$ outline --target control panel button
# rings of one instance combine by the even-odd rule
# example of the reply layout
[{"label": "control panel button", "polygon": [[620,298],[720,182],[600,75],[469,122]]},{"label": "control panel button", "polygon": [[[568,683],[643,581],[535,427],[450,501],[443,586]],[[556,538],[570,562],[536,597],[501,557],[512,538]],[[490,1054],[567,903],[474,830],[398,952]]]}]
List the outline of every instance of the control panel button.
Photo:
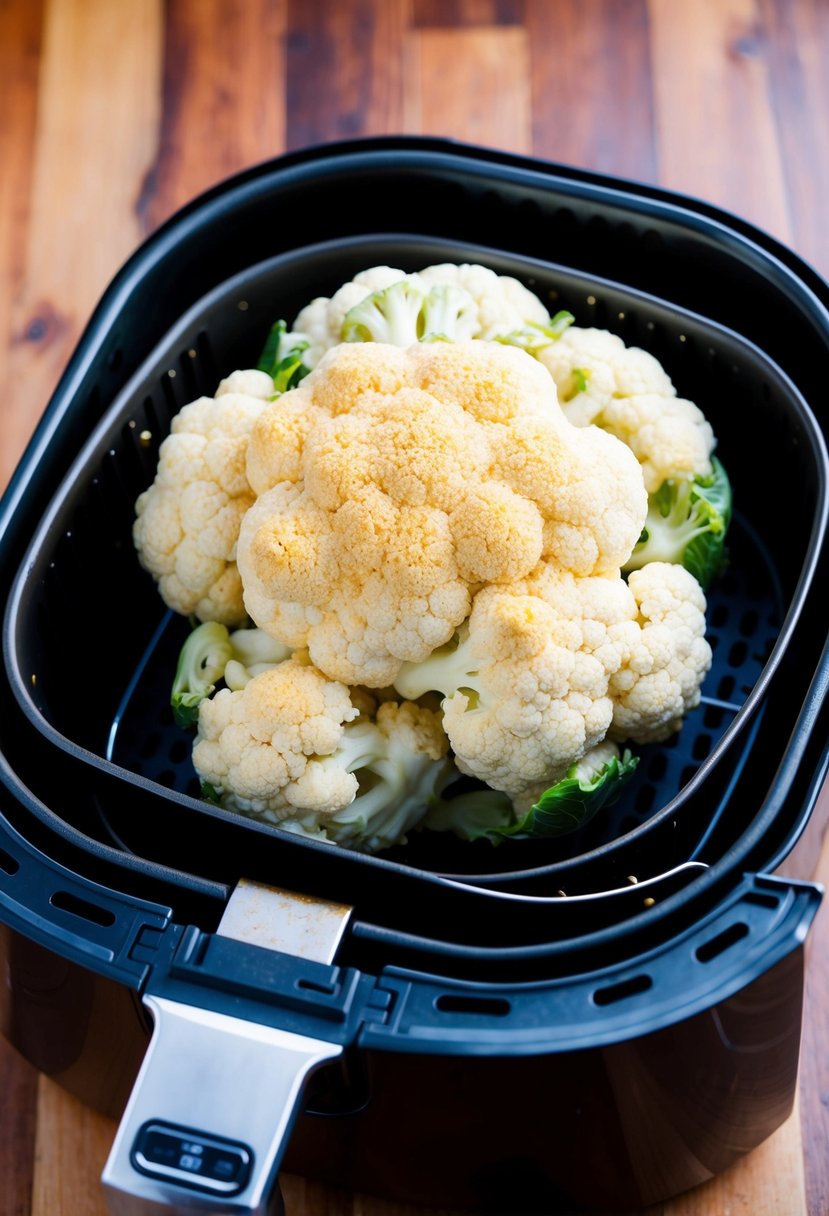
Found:
[{"label": "control panel button", "polygon": [[245,1186],[249,1177],[253,1158],[251,1150],[241,1143],[230,1141],[192,1129],[179,1127],[160,1121],[149,1121],[142,1126],[137,1135],[130,1154],[132,1165],[140,1172],[150,1176],[220,1195],[228,1196],[238,1194]]}]

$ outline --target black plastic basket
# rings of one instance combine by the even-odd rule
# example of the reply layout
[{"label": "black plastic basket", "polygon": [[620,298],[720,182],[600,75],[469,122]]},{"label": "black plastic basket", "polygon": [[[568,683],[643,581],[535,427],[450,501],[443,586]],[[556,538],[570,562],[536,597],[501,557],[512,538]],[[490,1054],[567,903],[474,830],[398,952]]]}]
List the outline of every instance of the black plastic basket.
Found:
[{"label": "black plastic basket", "polygon": [[[519,278],[551,306],[572,310],[581,325],[609,328],[660,357],[682,395],[701,401],[720,439],[718,451],[733,474],[737,508],[729,542],[729,569],[712,589],[708,616],[714,661],[703,691],[703,705],[668,744],[645,747],[639,769],[617,806],[582,831],[556,841],[461,844],[440,833],[413,834],[412,843],[364,866],[391,865],[497,886],[602,891],[588,875],[598,856],[623,886],[628,873],[644,879],[642,836],[671,820],[676,841],[667,865],[663,849],[652,849],[657,874],[703,855],[715,822],[734,839],[746,826],[729,796],[733,783],[751,761],[765,691],[784,657],[811,588],[827,524],[825,452],[816,419],[794,384],[754,346],[727,329],[650,296],[561,267],[484,248],[409,235],[365,236],[293,250],[232,277],[195,304],[148,357],[92,430],[31,539],[8,603],[6,667],[22,710],[46,739],[75,759],[152,793],[144,813],[136,815],[127,798],[94,800],[99,834],[127,851],[160,860],[171,856],[170,803],[175,801],[179,835],[195,869],[233,881],[235,873],[215,871],[215,859],[229,856],[222,845],[200,855],[198,816],[210,814],[229,834],[248,834],[251,854],[242,872],[256,874],[263,833],[293,852],[305,844],[264,823],[253,833],[250,820],[205,806],[190,759],[190,737],[174,724],[169,708],[169,689],[179,648],[190,627],[185,619],[166,612],[151,580],[139,566],[130,540],[137,496],[153,479],[159,448],[178,409],[201,394],[212,395],[221,377],[238,367],[253,366],[275,316],[292,318],[304,302],[333,291],[360,269],[383,264],[410,270],[451,259],[484,263]],[[89,603],[106,603],[114,585],[129,612],[97,615],[95,647],[106,656],[79,712],[75,651],[66,642],[88,630]],[[796,539],[778,507],[781,494],[805,525]],[[764,436],[746,461],[745,435],[751,428]]]}]

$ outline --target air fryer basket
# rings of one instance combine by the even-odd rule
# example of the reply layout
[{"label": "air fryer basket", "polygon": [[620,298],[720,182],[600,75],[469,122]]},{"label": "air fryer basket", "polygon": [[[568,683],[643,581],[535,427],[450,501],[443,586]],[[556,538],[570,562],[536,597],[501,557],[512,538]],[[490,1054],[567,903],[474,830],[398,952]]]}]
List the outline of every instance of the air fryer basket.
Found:
[{"label": "air fryer basket", "polygon": [[[312,1105],[340,1119],[299,1118],[286,1161],[332,1181],[431,1202],[497,1201],[502,1184],[517,1202],[651,1203],[716,1172],[775,1128],[790,1107],[796,1077],[803,940],[820,896],[812,886],[771,876],[805,832],[826,767],[826,627],[814,589],[826,552],[826,465],[820,367],[829,356],[828,291],[815,274],[758,232],[689,200],[516,157],[429,140],[388,139],[296,153],[220,186],[173,218],[124,269],[100,305],[2,503],[0,557],[7,586],[1,707],[0,909],[12,932],[143,995],[159,1025],[177,1026],[169,1005],[204,1010],[204,1034],[218,1033],[229,1013],[262,1028],[278,1053],[292,1034],[311,1041],[306,1061],[335,1093],[314,1093]],[[697,400],[713,422],[737,498],[729,570],[710,594],[709,624],[716,658],[700,707],[671,746],[645,750],[635,783],[610,816],[532,856],[519,845],[482,849],[424,835],[384,857],[357,857],[219,811],[195,798],[186,740],[173,727],[166,708],[170,671],[186,623],[168,613],[135,559],[129,534],[136,493],[152,480],[158,445],[175,411],[231,370],[254,361],[270,323],[374,261],[412,268],[463,254],[521,278],[583,324],[599,324],[658,354],[682,394]],[[334,966],[223,939],[219,923],[238,880],[252,879],[354,907]],[[449,1124],[537,1106],[539,1091],[560,1093],[559,1114],[536,1110],[543,1143],[466,1144],[463,1157],[436,1161],[432,1191],[416,1169],[417,1121],[438,1088]],[[413,1103],[407,1141],[371,1150],[405,1102]],[[630,1130],[672,1107],[645,1145]],[[674,1099],[659,1095],[665,1060],[673,1055]],[[589,1143],[605,1145],[604,1176],[590,1166]],[[340,203],[319,220],[315,200],[335,190]],[[701,1068],[707,1076],[708,1111],[695,1110]],[[451,1096],[444,1085],[447,1066],[459,1082]],[[587,1102],[590,1130],[575,1114]],[[636,1101],[622,1101],[633,1076]]]},{"label": "air fryer basket", "polygon": [[[48,740],[83,764],[117,774],[123,784],[143,778],[152,794],[140,817],[121,798],[97,802],[99,833],[127,851],[161,860],[170,856],[170,832],[160,828],[175,802],[192,865],[208,874],[224,847],[193,855],[200,819],[208,813],[230,833],[249,836],[251,852],[260,849],[262,835],[281,836],[286,850],[305,845],[264,823],[252,832],[250,820],[204,806],[190,759],[190,738],[171,721],[169,685],[188,622],[164,610],[151,579],[139,568],[130,540],[135,498],[153,479],[159,447],[178,408],[201,394],[213,395],[219,379],[238,366],[253,366],[275,317],[292,318],[305,301],[332,292],[359,269],[383,263],[409,270],[450,259],[481,262],[520,278],[554,310],[567,307],[582,325],[612,328],[631,345],[643,345],[663,360],[681,394],[701,402],[720,439],[718,453],[732,473],[737,508],[730,536],[728,573],[712,587],[708,616],[715,662],[703,688],[703,703],[669,744],[644,747],[639,769],[613,811],[596,818],[582,831],[555,841],[462,844],[442,834],[420,833],[387,856],[396,864],[492,885],[567,891],[591,890],[590,866],[598,853],[618,876],[653,877],[641,868],[641,836],[667,822],[689,821],[681,837],[688,856],[672,850],[673,866],[698,857],[715,820],[733,814],[727,791],[749,759],[766,686],[790,641],[812,582],[827,519],[821,435],[811,412],[793,383],[757,349],[733,332],[643,294],[556,266],[479,247],[408,235],[359,237],[294,250],[236,275],[196,304],[138,370],[85,443],[32,539],[10,599],[6,635],[8,671],[23,711]],[[106,662],[97,670],[93,693],[79,714],[73,652],[65,638],[83,635],[89,602],[104,603],[114,582],[126,609],[95,627]],[[811,521],[798,546],[781,520],[775,499],[756,490],[773,479],[801,518]],[[750,425],[767,437],[749,469],[745,459],[745,433]],[[694,803],[700,792],[707,798],[705,811]],[[638,870],[627,859],[636,848]],[[660,871],[670,869],[661,850]]]}]

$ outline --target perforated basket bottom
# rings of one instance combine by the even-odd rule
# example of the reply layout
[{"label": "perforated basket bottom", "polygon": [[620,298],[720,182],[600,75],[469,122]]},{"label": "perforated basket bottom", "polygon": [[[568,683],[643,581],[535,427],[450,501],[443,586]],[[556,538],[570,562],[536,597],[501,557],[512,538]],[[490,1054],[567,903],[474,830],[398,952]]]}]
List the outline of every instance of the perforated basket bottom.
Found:
[{"label": "perforated basket bottom", "polygon": [[[620,839],[655,816],[682,791],[718,743],[759,678],[779,631],[780,603],[773,567],[760,541],[737,514],[729,534],[730,565],[708,593],[707,634],[713,653],[712,667],[704,683],[700,707],[689,713],[680,732],[664,743],[633,748],[641,762],[618,801],[577,832],[542,844],[545,861],[565,860]],[[169,693],[179,649],[190,627],[182,617],[167,613],[127,687],[110,732],[106,758],[131,773],[147,779],[188,800],[200,798],[200,785],[191,760],[193,733],[176,726],[169,705]],[[446,833],[413,832],[407,845],[389,851],[386,855],[423,870],[456,874],[487,873],[538,866],[541,852],[539,842],[508,842],[496,849],[487,842],[465,843]],[[706,821],[698,824],[701,838],[724,808],[712,806]],[[245,832],[245,818],[227,813],[228,830]],[[131,848],[120,823],[116,837],[121,848]],[[743,752],[750,747],[750,734],[739,745]]]}]

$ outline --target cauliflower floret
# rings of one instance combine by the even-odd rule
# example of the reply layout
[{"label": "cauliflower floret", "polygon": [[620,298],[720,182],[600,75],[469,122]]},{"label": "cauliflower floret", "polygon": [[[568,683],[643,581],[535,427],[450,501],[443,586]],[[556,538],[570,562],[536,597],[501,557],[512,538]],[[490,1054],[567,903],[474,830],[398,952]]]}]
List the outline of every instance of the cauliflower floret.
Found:
[{"label": "cauliflower floret", "polygon": [[272,377],[265,372],[257,369],[240,369],[232,372],[226,377],[221,380],[214,396],[218,398],[230,394],[238,394],[259,399],[263,401],[270,400],[274,394],[274,383]]},{"label": "cauliflower floret", "polygon": [[[246,618],[241,581],[236,564],[236,547],[242,518],[254,499],[246,474],[246,456],[249,437],[255,421],[265,406],[265,383],[257,371],[241,371],[226,379],[214,398],[202,397],[183,407],[173,419],[170,433],[161,444],[154,483],[136,499],[133,538],[140,562],[155,579],[164,602],[178,613],[230,625],[242,624]],[[235,390],[240,383],[254,389],[257,395]]]},{"label": "cauliflower floret", "polygon": [[542,301],[514,277],[498,274],[490,268],[474,263],[453,264],[445,263],[428,266],[419,272],[419,277],[429,285],[442,285],[459,287],[471,296],[478,308],[478,330],[472,335],[485,341],[518,329],[529,323],[544,325],[549,322],[549,314]]},{"label": "cauliflower floret", "polygon": [[613,398],[608,402],[597,420],[600,426],[627,444],[640,462],[646,489],[652,494],[668,480],[692,480],[697,477],[707,477],[711,474],[714,434],[711,426],[697,405],[684,398],[645,393],[628,397]]},{"label": "cauliflower floret", "polygon": [[622,647],[611,638],[611,627],[635,618],[635,603],[621,576],[578,578],[543,565],[528,579],[503,588],[490,587],[478,592],[468,621],[458,631],[452,643],[419,664],[404,664],[393,685],[401,696],[414,699],[429,691],[443,693],[443,721],[459,770],[509,795],[517,811],[526,810],[540,790],[559,780],[573,763],[604,740],[614,715],[609,680],[622,662]]},{"label": "cauliflower floret", "polygon": [[237,690],[224,689],[201,703],[193,759],[195,769],[214,797],[227,809],[263,819],[290,830],[370,853],[405,840],[406,833],[425,813],[430,796],[438,790],[446,774],[448,745],[437,714],[418,705],[385,701],[378,705],[364,694],[352,698],[350,690],[294,656],[267,669]]},{"label": "cauliflower floret", "polygon": [[679,564],[654,561],[630,574],[628,584],[637,608],[637,620],[614,631],[614,640],[622,646],[622,663],[611,679],[610,692],[614,702],[613,722],[608,736],[612,739],[644,743],[663,741],[679,729],[685,714],[699,704],[701,684],[711,665],[712,651],[705,635],[706,598],[699,584],[692,574]]},{"label": "cauliflower floret", "polygon": [[309,346],[303,353],[303,363],[310,368],[314,368],[328,349],[342,342],[342,330],[346,314],[370,295],[384,289],[401,280],[417,281],[417,276],[388,266],[375,266],[359,272],[351,281],[344,284],[330,297],[316,297],[298,313],[291,327],[292,331],[309,341]]},{"label": "cauliflower floret", "polygon": [[592,423],[614,396],[628,397],[644,393],[666,396],[674,395],[675,389],[669,377],[655,357],[643,349],[627,346],[619,336],[607,330],[571,326],[556,340],[539,349],[537,356],[555,380],[563,408],[575,425],[583,426]]},{"label": "cauliflower floret", "polygon": [[402,661],[419,661],[448,640],[469,614],[471,597],[482,585],[508,583],[525,576],[542,560],[582,576],[618,571],[639,538],[648,505],[638,464],[626,446],[599,430],[572,428],[557,406],[552,380],[532,358],[518,348],[477,341],[423,344],[404,349],[379,343],[347,344],[334,348],[300,386],[263,413],[253,429],[247,464],[249,482],[259,497],[243,519],[238,551],[247,611],[257,626],[292,648],[308,647],[313,662],[331,678],[378,688],[392,683]]},{"label": "cauliflower floret", "polygon": [[325,352],[343,341],[346,315],[372,295],[404,281],[425,295],[433,287],[458,289],[470,298],[474,311],[464,322],[464,332],[460,336],[487,340],[532,323],[543,325],[549,322],[548,313],[541,300],[512,276],[500,275],[483,265],[469,264],[456,265],[447,263],[429,266],[418,272],[409,273],[386,266],[374,266],[355,275],[354,279],[344,284],[330,297],[317,297],[298,312],[291,329],[310,343],[303,355],[303,363],[309,368],[315,368]]},{"label": "cauliflower floret", "polygon": [[468,622],[457,631],[453,642],[420,663],[404,664],[393,684],[400,696],[417,699],[428,691],[442,693],[443,722],[459,770],[510,796],[517,815],[524,813],[543,790],[561,780],[570,767],[605,742],[662,740],[679,728],[685,712],[699,702],[700,686],[711,662],[711,650],[704,638],[704,597],[692,575],[679,566],[655,563],[631,576],[632,588],[619,576],[577,578],[542,564],[528,579],[504,588],[488,587],[477,594]]},{"label": "cauliflower floret", "polygon": [[555,340],[535,352],[556,382],[560,402],[569,420],[578,426],[596,425],[618,437],[634,451],[642,466],[646,488],[651,494],[668,478],[708,477],[712,471],[711,456],[716,442],[712,429],[701,410],[692,402],[677,396],[673,383],[657,359],[644,349],[626,345],[618,335],[600,329],[571,327]]}]

